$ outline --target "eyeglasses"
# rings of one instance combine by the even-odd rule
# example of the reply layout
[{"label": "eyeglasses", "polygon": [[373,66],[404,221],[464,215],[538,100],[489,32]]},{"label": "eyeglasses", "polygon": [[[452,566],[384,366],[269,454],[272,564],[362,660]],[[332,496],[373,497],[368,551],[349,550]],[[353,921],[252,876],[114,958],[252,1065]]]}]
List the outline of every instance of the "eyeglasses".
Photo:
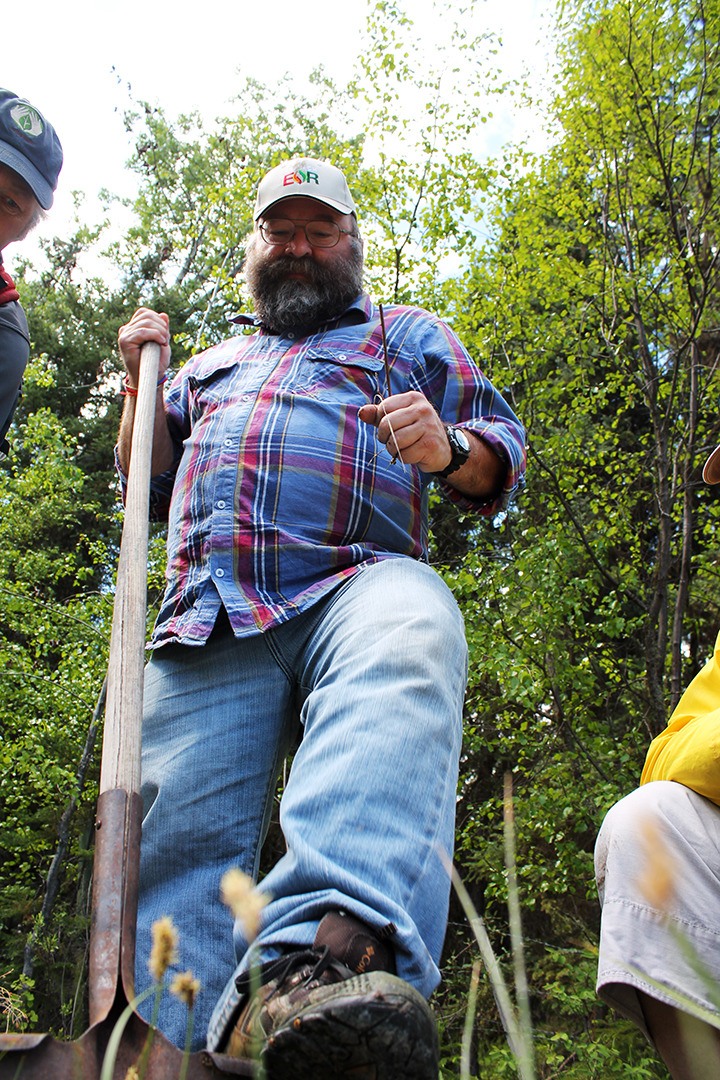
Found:
[{"label": "eyeglasses", "polygon": [[264,241],[268,244],[274,246],[286,246],[293,241],[298,227],[303,229],[307,241],[311,246],[321,248],[331,248],[338,244],[341,234],[354,235],[353,231],[340,228],[335,222],[322,220],[305,222],[294,222],[280,217],[259,222],[259,230]]}]

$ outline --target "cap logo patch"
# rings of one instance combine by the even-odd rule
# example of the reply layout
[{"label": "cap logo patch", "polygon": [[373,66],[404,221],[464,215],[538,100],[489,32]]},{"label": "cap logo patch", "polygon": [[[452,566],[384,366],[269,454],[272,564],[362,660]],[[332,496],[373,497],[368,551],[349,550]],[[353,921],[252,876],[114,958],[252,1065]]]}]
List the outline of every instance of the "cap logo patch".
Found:
[{"label": "cap logo patch", "polygon": [[293,184],[314,183],[319,186],[319,177],[317,172],[299,170],[286,174],[283,178],[283,186],[290,186]]},{"label": "cap logo patch", "polygon": [[42,135],[44,129],[42,119],[36,110],[30,106],[25,104],[16,104],[11,110],[11,117],[20,129],[27,135],[34,137]]}]

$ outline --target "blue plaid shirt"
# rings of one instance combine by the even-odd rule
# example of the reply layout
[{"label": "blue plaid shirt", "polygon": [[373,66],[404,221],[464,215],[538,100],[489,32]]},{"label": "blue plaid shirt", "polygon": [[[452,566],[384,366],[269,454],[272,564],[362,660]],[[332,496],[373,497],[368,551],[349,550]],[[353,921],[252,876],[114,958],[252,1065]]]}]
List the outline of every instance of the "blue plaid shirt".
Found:
[{"label": "blue plaid shirt", "polygon": [[[174,642],[200,646],[207,640],[222,603],[236,636],[251,635],[283,622],[312,605],[363,564],[388,557],[427,558],[427,490],[432,477],[412,465],[394,464],[372,428],[358,419],[358,408],[387,392],[378,308],[362,294],[341,317],[302,338],[257,333],[234,337],[184,364],[166,391],[165,407],[176,450],[176,467],[152,480],[151,507],[155,517],[168,516],[167,587],[150,646]],[[495,499],[475,503],[443,483],[449,498],[486,516],[502,510],[524,478],[524,429],[505,401],[478,369],[450,328],[438,318],[418,308],[388,306],[384,311],[393,394],[417,389],[433,403],[444,422],[460,425],[481,435],[508,465],[504,489]]]}]

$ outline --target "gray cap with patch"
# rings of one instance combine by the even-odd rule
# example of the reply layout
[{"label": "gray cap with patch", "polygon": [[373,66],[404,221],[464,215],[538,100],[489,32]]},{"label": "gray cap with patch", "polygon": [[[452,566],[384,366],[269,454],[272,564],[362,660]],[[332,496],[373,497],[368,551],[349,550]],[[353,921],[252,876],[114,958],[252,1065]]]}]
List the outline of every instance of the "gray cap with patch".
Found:
[{"label": "gray cap with patch", "polygon": [[0,89],[0,161],[22,177],[29,186],[41,207],[47,211],[52,205],[54,193],[63,161],[63,151],[55,130],[30,103],[6,89]]}]

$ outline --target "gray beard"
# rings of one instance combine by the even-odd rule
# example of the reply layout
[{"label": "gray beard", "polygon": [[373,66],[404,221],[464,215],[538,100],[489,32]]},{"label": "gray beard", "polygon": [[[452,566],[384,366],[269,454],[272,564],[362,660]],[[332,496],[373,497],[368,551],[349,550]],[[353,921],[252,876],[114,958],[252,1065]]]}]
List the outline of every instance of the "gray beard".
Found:
[{"label": "gray beard", "polygon": [[[346,257],[340,257],[330,266],[320,266],[309,256],[298,258],[286,256],[266,263],[260,256],[262,242],[254,237],[248,246],[245,264],[245,274],[255,307],[264,329],[280,335],[296,334],[313,330],[322,324],[341,315],[348,306],[362,291],[363,258],[359,241],[355,240],[352,253]],[[309,281],[288,280],[285,275],[300,270],[307,274]]]}]

